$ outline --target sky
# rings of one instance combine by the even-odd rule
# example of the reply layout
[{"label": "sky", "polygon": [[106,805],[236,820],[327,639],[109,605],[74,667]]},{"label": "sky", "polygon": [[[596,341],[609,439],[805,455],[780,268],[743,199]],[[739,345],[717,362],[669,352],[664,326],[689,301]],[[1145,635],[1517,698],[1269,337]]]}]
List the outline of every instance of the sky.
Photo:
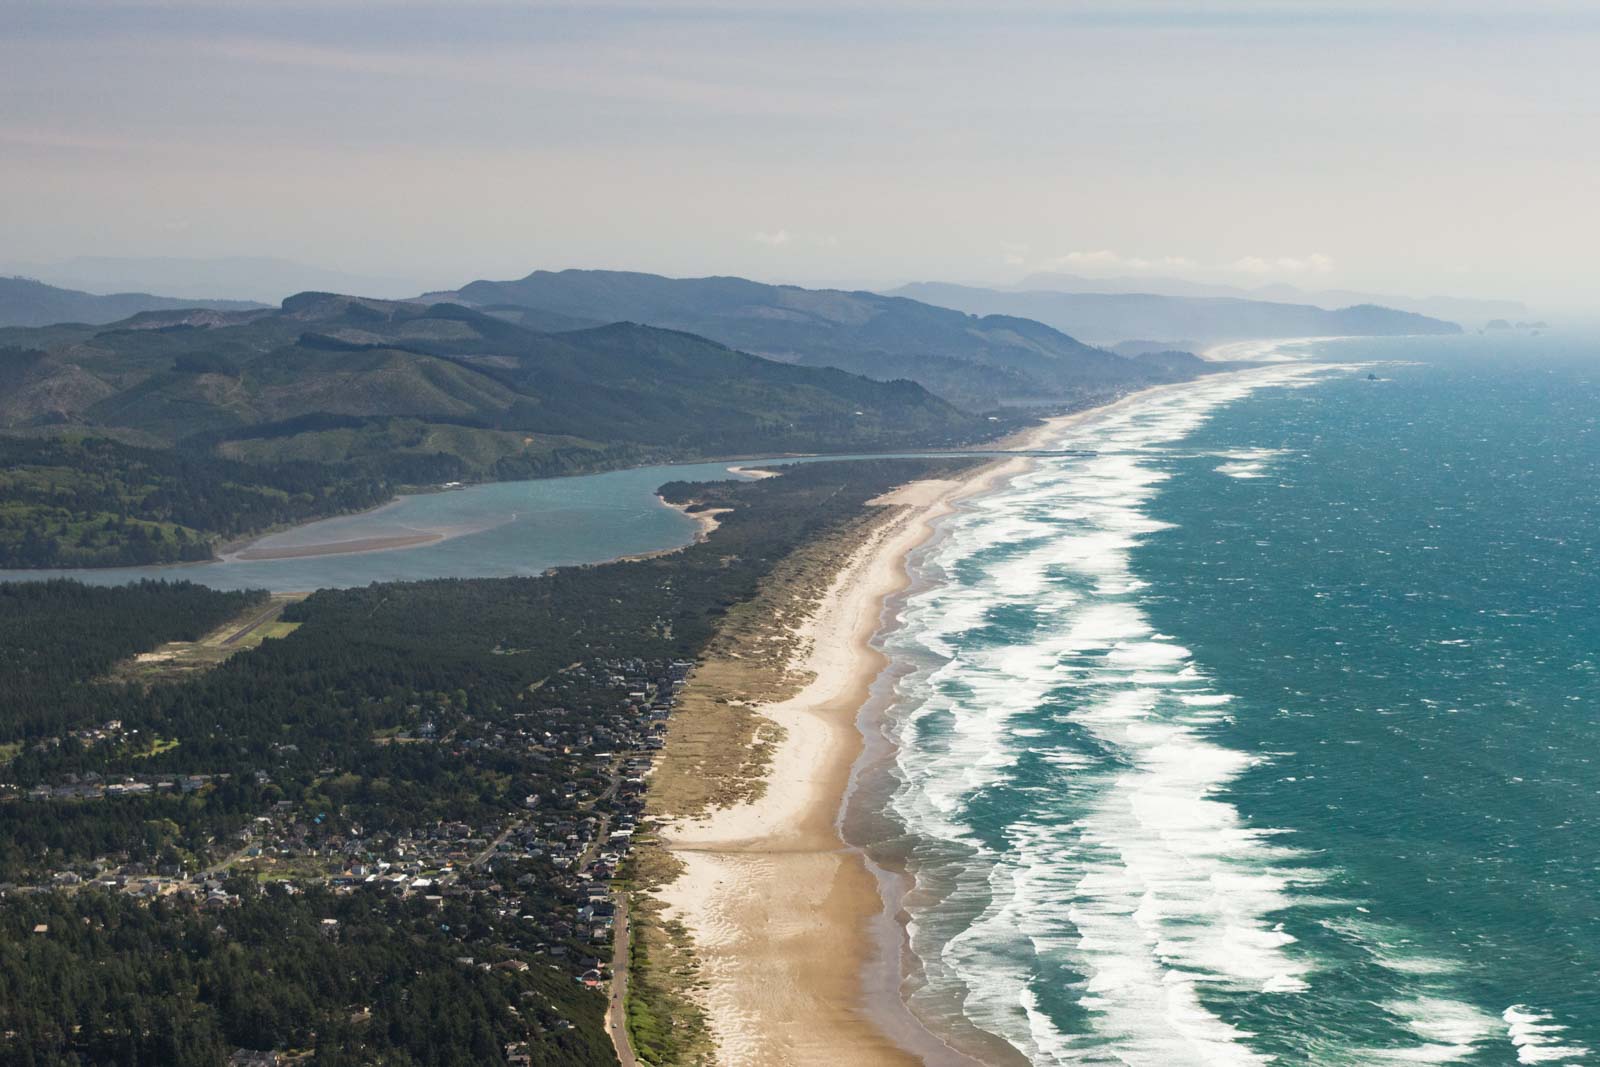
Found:
[{"label": "sky", "polygon": [[540,0],[205,0],[0,0],[0,267],[88,256],[274,256],[434,289],[570,266],[866,285],[925,279],[1000,284],[1044,269],[1095,275],[1160,274],[1245,285],[1273,283],[1525,299],[1542,306],[1587,307],[1600,226],[1600,2],[1509,1],[993,0],[783,0],[553,3]]}]

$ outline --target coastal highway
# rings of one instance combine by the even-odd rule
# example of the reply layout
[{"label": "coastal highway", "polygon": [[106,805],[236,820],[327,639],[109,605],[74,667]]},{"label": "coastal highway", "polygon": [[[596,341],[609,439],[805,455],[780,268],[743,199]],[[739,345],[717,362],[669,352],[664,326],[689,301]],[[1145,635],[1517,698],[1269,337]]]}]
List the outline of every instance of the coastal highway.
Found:
[{"label": "coastal highway", "polygon": [[639,1067],[631,1046],[626,1028],[626,1001],[631,935],[626,891],[616,893],[616,907],[613,937],[612,981],[606,1020],[607,1029],[622,1067]]}]

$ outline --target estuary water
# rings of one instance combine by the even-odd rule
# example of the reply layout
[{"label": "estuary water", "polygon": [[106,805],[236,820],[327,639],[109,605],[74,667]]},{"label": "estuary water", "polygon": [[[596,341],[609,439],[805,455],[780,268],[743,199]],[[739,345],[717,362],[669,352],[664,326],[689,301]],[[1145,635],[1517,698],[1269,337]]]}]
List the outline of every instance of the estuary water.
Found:
[{"label": "estuary water", "polygon": [[880,640],[892,664],[887,707],[867,720],[893,743],[892,756],[862,770],[847,830],[887,867],[909,871],[906,1000],[930,1029],[980,1056],[1048,1064],[1600,1064],[1600,342],[1574,337],[1347,340],[1286,349],[1292,363],[1128,402],[1072,429],[1060,446],[1097,448],[1095,457],[1047,460],[952,515],[912,563],[915,580]]},{"label": "estuary water", "polygon": [[[271,534],[217,560],[188,564],[116,568],[0,570],[0,582],[71,578],[91,584],[122,584],[143,579],[186,580],[224,590],[263,589],[273,592],[296,592],[438,578],[494,578],[539,575],[554,567],[591,564],[639,554],[680,548],[692,542],[699,528],[695,520],[658,499],[656,489],[670,481],[721,481],[752,477],[741,471],[796,463],[927,455],[984,455],[980,452],[794,456],[651,466],[580,476],[485,484],[402,497],[377,509],[312,522]],[[311,546],[334,547],[339,550],[312,555],[251,558],[261,553],[291,552]],[[352,550],[371,542],[389,542],[393,547]]]},{"label": "estuary water", "polygon": [[0,580],[34,580],[67,576],[95,584],[121,584],[143,578],[185,579],[219,589],[264,589],[279,592],[362,586],[374,582],[430,579],[537,575],[552,567],[601,562],[621,556],[680,547],[693,540],[697,527],[693,519],[661,502],[654,491],[669,480],[724,480],[735,477],[725,462],[635,468],[587,476],[477,485],[449,491],[407,496],[372,511],[313,522],[259,540],[253,548],[276,549],[434,535],[445,539],[403,548],[274,559],[241,559],[234,555],[217,561],[170,566],[46,571],[0,571]]}]

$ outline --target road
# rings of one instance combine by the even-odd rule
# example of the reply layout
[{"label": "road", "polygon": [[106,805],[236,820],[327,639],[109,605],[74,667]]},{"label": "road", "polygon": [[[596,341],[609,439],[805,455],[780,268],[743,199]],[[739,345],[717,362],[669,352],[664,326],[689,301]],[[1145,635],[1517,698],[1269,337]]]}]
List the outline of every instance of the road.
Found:
[{"label": "road", "polygon": [[235,645],[261,626],[278,618],[291,601],[285,598],[273,597],[266,607],[230,635],[219,642],[220,646],[227,647]]},{"label": "road", "polygon": [[[470,868],[476,868],[481,866],[494,856],[500,845],[522,826],[525,820],[517,819],[511,823],[478,854],[469,861],[466,866]],[[455,881],[460,872],[455,871],[441,879],[441,881]]]},{"label": "road", "polygon": [[616,899],[616,909],[614,925],[611,992],[607,1013],[607,1029],[622,1067],[639,1067],[631,1046],[626,1029],[626,1001],[631,934],[626,892],[618,892]]}]

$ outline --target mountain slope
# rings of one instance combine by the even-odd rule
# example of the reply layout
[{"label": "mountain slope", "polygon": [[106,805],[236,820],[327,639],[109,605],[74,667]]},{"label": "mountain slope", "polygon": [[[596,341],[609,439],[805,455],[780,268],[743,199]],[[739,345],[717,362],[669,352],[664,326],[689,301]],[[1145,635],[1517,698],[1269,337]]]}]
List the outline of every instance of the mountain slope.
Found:
[{"label": "mountain slope", "polygon": [[[911,381],[880,382],[835,369],[774,362],[686,333],[624,322],[550,335],[468,308],[305,293],[270,311],[149,311],[104,328],[86,325],[0,330],[0,435],[7,468],[0,482],[0,558],[22,566],[159,562],[207,555],[215,541],[273,522],[294,521],[387,499],[397,485],[576,473],[654,461],[766,452],[887,450],[958,445],[993,433],[998,424],[961,411]],[[198,501],[186,486],[209,486]]]},{"label": "mountain slope", "polygon": [[1311,305],[1212,297],[1180,297],[1141,293],[1077,293],[995,290],[940,283],[916,283],[894,290],[892,295],[914,298],[973,314],[1024,316],[1099,343],[1112,343],[1133,338],[1184,339],[1206,344],[1224,341],[1302,336],[1384,335],[1460,333],[1458,324],[1368,304],[1328,311]]},{"label": "mountain slope", "polygon": [[193,300],[155,296],[143,293],[121,293],[102,295],[55,287],[27,278],[0,278],[0,326],[43,326],[56,323],[77,323],[100,324],[117,321],[143,311],[194,308],[235,311],[261,307],[262,305],[239,301]]},{"label": "mountain slope", "polygon": [[1308,290],[1280,282],[1251,288],[1241,286],[1205,283],[1170,277],[1132,276],[1097,278],[1054,272],[1042,272],[1029,275],[1016,285],[999,287],[1005,291],[1044,291],[1111,294],[1140,293],[1181,297],[1221,297],[1294,304],[1307,304],[1331,310],[1367,303],[1477,326],[1495,317],[1524,318],[1529,311],[1521,301],[1441,296],[1415,297],[1348,290]]},{"label": "mountain slope", "polygon": [[287,295],[310,290],[365,293],[387,296],[401,296],[428,282],[389,275],[360,274],[268,256],[186,257],[156,256],[79,256],[60,261],[39,263],[0,263],[12,273],[44,281],[50,285],[93,292],[156,292],[185,298],[198,293],[212,299],[270,302],[274,306]]},{"label": "mountain slope", "polygon": [[732,277],[678,279],[633,272],[567,270],[558,272],[538,271],[514,282],[476,281],[447,296],[503,315],[522,307],[526,314],[602,322],[631,321],[694,333],[758,355],[810,366],[830,366],[878,379],[908,378],[969,409],[982,410],[1009,403],[1078,401],[1163,379],[1159,368],[1140,365],[1082,343],[1044,324],[1008,315],[979,317],[917,301],[870,293],[770,285]]},{"label": "mountain slope", "polygon": [[684,456],[743,450],[826,450],[953,443],[979,432],[981,423],[910,382],[878,382],[829,368],[797,366],[759,358],[689,334],[624,323],[559,334],[542,334],[464,307],[379,301],[328,294],[299,294],[271,312],[152,312],[106,328],[82,327],[5,333],[13,348],[0,350],[0,430],[62,429],[110,434],[132,443],[167,446],[197,442],[259,457],[296,449],[296,436],[367,429],[348,454],[326,458],[383,460],[393,443],[371,426],[441,424],[483,433],[580,440],[597,452],[620,448]]}]

